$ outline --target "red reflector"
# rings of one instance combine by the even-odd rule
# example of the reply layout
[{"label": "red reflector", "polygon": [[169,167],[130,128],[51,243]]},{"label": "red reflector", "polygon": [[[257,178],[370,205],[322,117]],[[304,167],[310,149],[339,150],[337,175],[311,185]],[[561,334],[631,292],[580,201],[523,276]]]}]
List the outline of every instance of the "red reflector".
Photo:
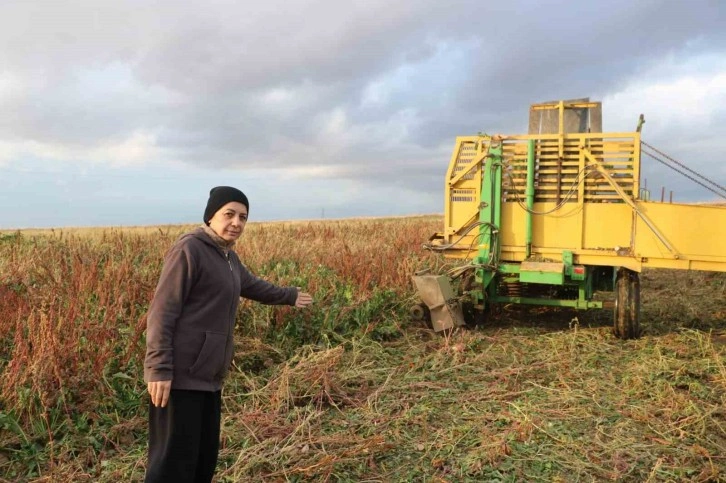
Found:
[{"label": "red reflector", "polygon": [[580,275],[585,273],[585,267],[581,266],[576,266],[574,267],[573,268],[573,272],[574,274],[578,274]]}]

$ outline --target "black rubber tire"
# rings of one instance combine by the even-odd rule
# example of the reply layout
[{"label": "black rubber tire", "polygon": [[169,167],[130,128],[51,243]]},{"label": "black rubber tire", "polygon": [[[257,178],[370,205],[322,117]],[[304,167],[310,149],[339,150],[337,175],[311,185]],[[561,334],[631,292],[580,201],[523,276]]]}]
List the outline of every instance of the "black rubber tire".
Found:
[{"label": "black rubber tire", "polygon": [[621,339],[634,339],[640,337],[641,333],[639,320],[640,310],[640,285],[638,273],[623,267],[618,269],[615,285],[615,303],[613,311],[614,317],[614,332],[615,336]]},{"label": "black rubber tire", "polygon": [[423,323],[424,326],[430,329],[433,328],[431,320],[431,316],[430,309],[423,303],[413,305],[409,310],[409,312],[412,321],[419,323]]},{"label": "black rubber tire", "polygon": [[424,304],[416,304],[410,307],[410,315],[413,320],[418,321],[423,321],[426,315],[425,308]]}]

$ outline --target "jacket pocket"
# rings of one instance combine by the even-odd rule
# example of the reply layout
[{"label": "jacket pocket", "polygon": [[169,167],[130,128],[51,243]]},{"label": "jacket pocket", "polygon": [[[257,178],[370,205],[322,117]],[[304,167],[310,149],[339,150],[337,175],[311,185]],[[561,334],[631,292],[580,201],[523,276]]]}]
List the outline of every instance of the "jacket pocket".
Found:
[{"label": "jacket pocket", "polygon": [[227,338],[227,334],[207,331],[206,330],[204,342],[195,362],[189,369],[189,373],[199,379],[209,381],[213,380],[215,376],[223,371]]}]

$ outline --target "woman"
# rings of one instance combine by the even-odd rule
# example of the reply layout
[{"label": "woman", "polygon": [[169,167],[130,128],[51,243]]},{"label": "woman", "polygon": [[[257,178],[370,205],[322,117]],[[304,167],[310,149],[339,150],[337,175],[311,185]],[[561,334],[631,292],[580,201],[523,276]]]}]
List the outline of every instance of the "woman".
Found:
[{"label": "woman", "polygon": [[167,253],[161,275],[147,317],[147,348],[143,375],[151,398],[149,409],[149,450],[146,482],[210,482],[213,476],[218,456],[222,383],[233,356],[233,329],[240,296],[267,304],[283,304],[305,307],[312,303],[311,296],[294,288],[279,287],[256,277],[249,272],[232,249],[235,242],[242,234],[248,218],[249,202],[244,193],[233,187],[222,186],[212,188],[204,214],[204,225],[182,236]]}]

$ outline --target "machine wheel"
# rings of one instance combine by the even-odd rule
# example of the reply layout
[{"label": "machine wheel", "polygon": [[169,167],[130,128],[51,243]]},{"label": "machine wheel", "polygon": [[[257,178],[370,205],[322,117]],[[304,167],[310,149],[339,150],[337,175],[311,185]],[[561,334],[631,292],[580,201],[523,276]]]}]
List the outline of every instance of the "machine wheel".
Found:
[{"label": "machine wheel", "polygon": [[640,286],[638,273],[622,267],[618,269],[616,278],[615,289],[616,295],[614,309],[614,333],[618,338],[625,339],[632,339],[640,336],[639,314],[640,308]]},{"label": "machine wheel", "polygon": [[431,318],[430,311],[426,305],[422,303],[420,303],[412,306],[409,311],[412,320],[416,322],[422,322],[429,326],[431,325]]}]

